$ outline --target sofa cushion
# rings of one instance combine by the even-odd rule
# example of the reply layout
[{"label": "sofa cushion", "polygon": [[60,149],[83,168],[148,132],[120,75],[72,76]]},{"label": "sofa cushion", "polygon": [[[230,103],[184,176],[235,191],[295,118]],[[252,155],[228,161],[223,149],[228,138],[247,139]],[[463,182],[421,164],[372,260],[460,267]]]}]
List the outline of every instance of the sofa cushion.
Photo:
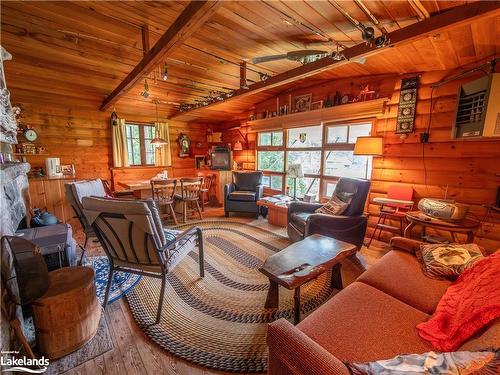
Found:
[{"label": "sofa cushion", "polygon": [[419,337],[416,329],[416,325],[427,320],[430,316],[364,283],[355,282],[343,290],[305,319],[297,326],[300,330],[342,361],[357,362],[364,362],[387,358],[391,358],[400,353],[423,353],[432,350],[431,345]]},{"label": "sofa cushion", "polygon": [[412,306],[428,314],[433,314],[439,301],[451,282],[447,281],[432,279],[426,276],[422,273],[420,264],[414,255],[404,251],[392,250],[384,256],[356,280],[372,286],[407,304]]},{"label": "sofa cushion", "polygon": [[303,233],[305,232],[305,229],[307,221],[309,217],[313,213],[300,212],[296,212],[298,213],[292,213],[290,216],[290,220],[291,224],[292,224]]},{"label": "sofa cushion", "polygon": [[423,273],[429,277],[441,280],[454,280],[467,269],[472,267],[475,263],[484,258],[484,257],[478,245],[472,243],[470,244],[421,244],[419,249],[416,253],[417,258],[421,264]]},{"label": "sofa cushion", "polygon": [[228,199],[234,201],[248,201],[255,202],[256,200],[256,192],[252,191],[234,191],[228,195]]},{"label": "sofa cushion", "polygon": [[257,186],[262,183],[262,179],[263,173],[261,172],[233,172],[233,180],[235,187],[236,185],[236,190],[246,190],[255,191]]}]

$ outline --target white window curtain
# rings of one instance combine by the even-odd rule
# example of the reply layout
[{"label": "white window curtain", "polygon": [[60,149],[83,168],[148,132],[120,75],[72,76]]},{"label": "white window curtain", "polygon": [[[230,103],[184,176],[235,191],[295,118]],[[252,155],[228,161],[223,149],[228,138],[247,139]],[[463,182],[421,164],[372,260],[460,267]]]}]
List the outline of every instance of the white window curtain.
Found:
[{"label": "white window curtain", "polygon": [[166,140],[168,144],[156,148],[155,161],[155,166],[171,166],[171,145],[169,137],[169,127],[168,123],[160,122],[156,122],[155,125],[157,136]]},{"label": "white window curtain", "polygon": [[116,125],[112,125],[112,135],[113,157],[113,161],[114,167],[128,167],[129,165],[127,148],[127,144],[125,124],[125,119],[118,119]]}]

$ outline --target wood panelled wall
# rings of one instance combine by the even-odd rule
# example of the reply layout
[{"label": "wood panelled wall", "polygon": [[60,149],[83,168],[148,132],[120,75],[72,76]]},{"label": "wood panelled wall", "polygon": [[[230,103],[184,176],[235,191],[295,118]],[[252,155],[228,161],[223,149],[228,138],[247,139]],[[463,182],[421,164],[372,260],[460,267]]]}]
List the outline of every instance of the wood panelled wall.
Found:
[{"label": "wood panelled wall", "polygon": [[[35,143],[46,148],[47,155],[28,156],[27,161],[34,166],[45,166],[45,157],[60,157],[62,164],[74,164],[77,179],[96,178],[110,179],[110,169],[113,165],[111,141],[111,129],[109,113],[98,111],[99,101],[83,96],[71,97],[49,93],[44,93],[36,89],[20,88],[21,83],[7,68],[7,77],[13,103],[21,105],[22,111],[21,122],[31,126],[39,133],[39,138]],[[169,121],[172,158],[172,168],[176,170],[175,175],[190,174],[194,169],[194,155],[207,153],[208,146],[206,140],[206,125],[173,121]],[[125,112],[126,108],[116,107],[119,116],[131,121],[152,122],[156,120],[152,103],[149,111],[142,109],[131,109],[135,112]],[[179,158],[179,147],[176,141],[180,133],[186,134],[191,138],[193,157],[185,158]],[[21,135],[18,140],[23,140]]]},{"label": "wood panelled wall", "polygon": [[[431,85],[457,72],[455,71],[422,72],[420,79],[415,130],[404,139],[395,133],[395,129],[401,79],[407,76],[384,76],[324,82],[296,88],[280,95],[280,103],[287,103],[289,95],[313,94],[313,101],[321,100],[338,90],[343,93],[357,92],[360,86],[368,83],[379,92],[380,97],[386,96],[391,99],[383,116],[375,121],[372,134],[384,137],[384,157],[373,159],[372,182],[370,202],[373,198],[386,195],[389,186],[395,184],[403,184],[412,186],[414,190],[414,201],[418,202],[423,197],[447,198],[470,205],[470,215],[484,221],[486,211],[483,205],[495,203],[496,190],[500,183],[500,138],[456,140],[452,139],[451,132],[455,114],[457,93],[459,85],[477,77],[471,76],[452,82],[434,90],[432,104],[432,117],[430,116],[431,102]],[[475,241],[490,251],[500,248],[500,215],[493,214],[483,223]],[[276,110],[276,97],[262,103],[251,109],[249,113],[259,113],[266,110]],[[378,207],[369,202],[367,209],[370,214],[368,236],[372,232],[377,219]],[[420,144],[420,133],[426,131],[431,120],[429,144]],[[239,138],[235,131],[227,131],[224,135],[228,141],[234,141]],[[387,241],[392,235],[385,231],[381,238]],[[226,128],[235,127],[235,122],[226,124]],[[242,132],[246,131],[244,119],[242,121]],[[250,142],[251,147],[255,148],[255,142]]]}]

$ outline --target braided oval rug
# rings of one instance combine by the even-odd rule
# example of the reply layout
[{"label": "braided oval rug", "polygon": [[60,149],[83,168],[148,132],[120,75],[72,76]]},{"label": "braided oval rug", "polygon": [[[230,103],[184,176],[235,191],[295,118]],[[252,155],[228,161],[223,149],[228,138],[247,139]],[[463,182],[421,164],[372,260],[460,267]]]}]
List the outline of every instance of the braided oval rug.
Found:
[{"label": "braided oval rug", "polygon": [[[236,372],[265,372],[267,368],[267,348],[265,340],[267,324],[281,317],[293,320],[293,292],[280,287],[280,309],[264,309],[269,279],[258,271],[267,257],[290,245],[288,238],[242,222],[219,220],[206,220],[176,227],[181,230],[194,226],[202,227],[204,239],[205,276],[202,280],[199,276],[198,255],[197,250],[186,256],[168,276],[161,321],[154,325],[162,280],[144,276],[126,296],[135,320],[148,337],[172,354],[200,365],[213,369]],[[301,310],[304,315],[322,304],[333,292],[330,285],[330,272],[301,287]]]}]

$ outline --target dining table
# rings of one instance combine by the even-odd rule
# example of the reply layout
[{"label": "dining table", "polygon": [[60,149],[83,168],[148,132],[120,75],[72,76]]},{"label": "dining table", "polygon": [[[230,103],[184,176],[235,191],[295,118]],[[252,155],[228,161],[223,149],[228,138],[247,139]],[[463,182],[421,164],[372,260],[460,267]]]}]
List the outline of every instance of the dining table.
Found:
[{"label": "dining table", "polygon": [[[128,181],[120,181],[116,183],[127,190],[132,191],[134,196],[139,199],[143,199],[152,198],[151,180],[132,180]],[[180,183],[181,178],[175,178],[177,182],[176,190],[180,191],[181,186]],[[185,185],[195,184],[193,183],[185,183]]]}]

